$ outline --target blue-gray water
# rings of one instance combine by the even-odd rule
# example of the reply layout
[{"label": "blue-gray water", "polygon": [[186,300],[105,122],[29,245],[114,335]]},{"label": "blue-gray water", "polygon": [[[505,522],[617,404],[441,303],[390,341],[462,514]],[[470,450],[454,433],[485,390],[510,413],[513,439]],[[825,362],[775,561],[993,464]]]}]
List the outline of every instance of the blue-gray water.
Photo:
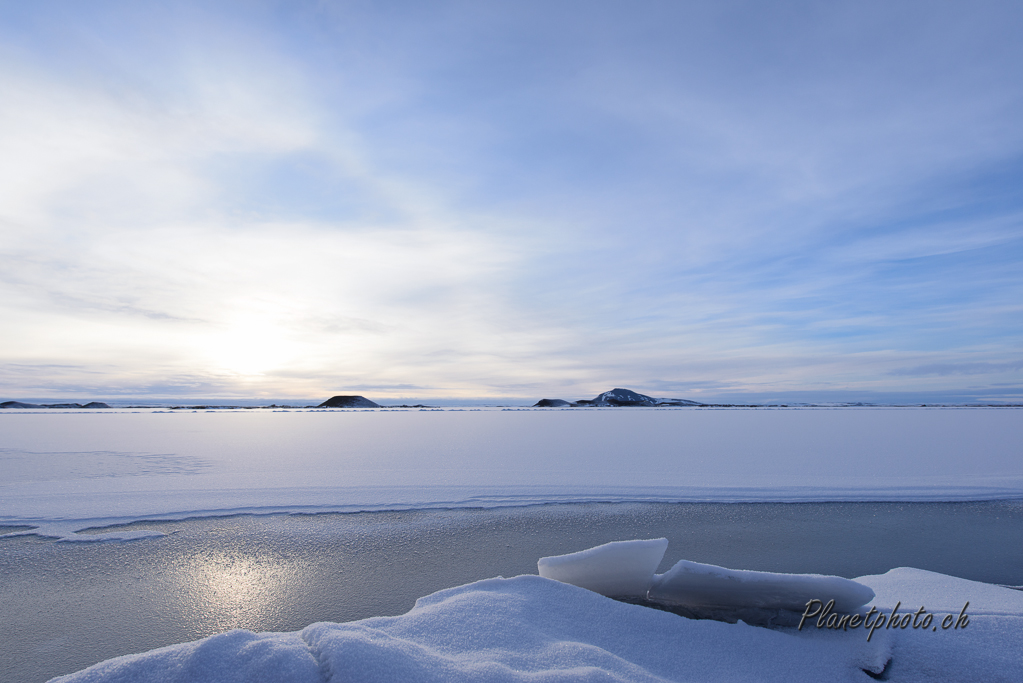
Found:
[{"label": "blue-gray water", "polygon": [[681,559],[763,571],[824,573],[853,577],[911,566],[990,583],[1023,585],[1023,501],[970,503],[642,504],[590,504],[297,516],[242,516],[132,525],[170,532],[166,537],[126,543],[59,543],[35,537],[0,538],[0,620],[5,634],[0,656],[0,683],[35,683],[120,655],[194,639],[236,627],[260,631],[296,630],[316,621],[342,621],[407,612],[419,596],[491,576],[535,573],[538,557],[575,551],[613,540],[666,536],[671,542],[660,572]]}]

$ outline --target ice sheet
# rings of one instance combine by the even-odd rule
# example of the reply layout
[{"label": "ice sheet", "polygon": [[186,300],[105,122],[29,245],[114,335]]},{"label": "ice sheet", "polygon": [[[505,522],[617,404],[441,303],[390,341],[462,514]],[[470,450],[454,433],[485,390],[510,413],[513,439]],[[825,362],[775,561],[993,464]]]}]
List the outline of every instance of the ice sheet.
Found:
[{"label": "ice sheet", "polygon": [[75,530],[140,519],[162,519],[247,512],[308,512],[516,505],[549,502],[610,501],[731,501],[982,500],[1023,497],[1023,411],[1012,409],[866,409],[727,410],[616,408],[579,411],[520,410],[212,411],[125,411],[67,412],[0,411],[0,524],[32,524],[38,533],[78,540]]}]

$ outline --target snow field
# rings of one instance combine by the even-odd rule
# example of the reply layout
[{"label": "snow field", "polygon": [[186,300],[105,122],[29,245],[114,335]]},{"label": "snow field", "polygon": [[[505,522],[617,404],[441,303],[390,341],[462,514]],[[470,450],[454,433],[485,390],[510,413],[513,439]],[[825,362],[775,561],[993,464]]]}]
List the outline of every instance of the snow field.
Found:
[{"label": "snow field", "polygon": [[1012,409],[850,409],[720,410],[620,408],[588,411],[526,411],[182,412],[0,413],[0,524],[33,526],[30,532],[70,540],[132,540],[118,535],[85,538],[78,530],[146,519],[173,519],[243,513],[340,512],[448,507],[486,507],[557,502],[953,501],[1023,499],[1023,412]]}]

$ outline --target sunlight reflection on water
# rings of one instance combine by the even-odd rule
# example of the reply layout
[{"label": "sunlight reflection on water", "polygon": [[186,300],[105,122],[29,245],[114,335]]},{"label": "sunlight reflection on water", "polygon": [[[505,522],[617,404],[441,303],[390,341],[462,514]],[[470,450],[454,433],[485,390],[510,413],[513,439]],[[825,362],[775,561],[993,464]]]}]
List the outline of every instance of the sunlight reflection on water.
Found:
[{"label": "sunlight reflection on water", "polygon": [[291,598],[289,587],[294,587],[303,573],[310,570],[304,563],[279,557],[207,551],[184,559],[169,568],[176,586],[172,602],[181,620],[188,622],[195,630],[204,631],[212,627],[219,631],[234,628],[255,628],[277,621]]}]

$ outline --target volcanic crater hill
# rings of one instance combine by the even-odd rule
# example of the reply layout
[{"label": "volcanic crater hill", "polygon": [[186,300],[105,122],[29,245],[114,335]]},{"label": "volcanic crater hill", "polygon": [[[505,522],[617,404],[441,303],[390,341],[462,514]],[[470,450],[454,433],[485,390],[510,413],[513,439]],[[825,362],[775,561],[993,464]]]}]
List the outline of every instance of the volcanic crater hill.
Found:
[{"label": "volcanic crater hill", "polygon": [[661,400],[626,389],[616,388],[609,391],[603,392],[593,399],[584,399],[573,402],[566,401],[561,399],[541,399],[532,407],[612,407],[635,406],[696,406],[704,404],[693,401],[681,399],[665,399]]},{"label": "volcanic crater hill", "polygon": [[354,395],[340,395],[334,396],[315,407],[322,408],[380,408],[380,405],[362,396]]}]

